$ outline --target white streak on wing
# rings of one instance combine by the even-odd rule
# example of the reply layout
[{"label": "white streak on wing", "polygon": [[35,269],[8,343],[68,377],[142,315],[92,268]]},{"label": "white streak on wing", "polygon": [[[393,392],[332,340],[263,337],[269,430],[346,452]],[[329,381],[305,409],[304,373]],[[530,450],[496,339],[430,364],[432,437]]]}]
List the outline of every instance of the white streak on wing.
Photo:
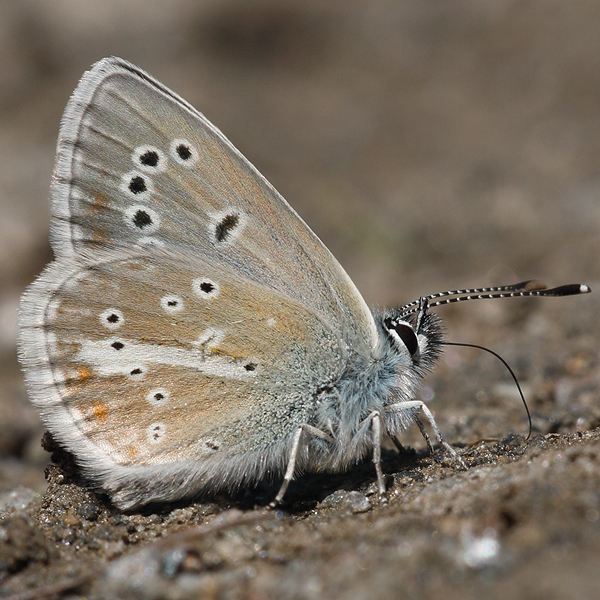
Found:
[{"label": "white streak on wing", "polygon": [[55,321],[57,317],[60,304],[61,303],[59,299],[54,298],[48,302],[46,310],[46,314],[47,318],[50,323]]},{"label": "white streak on wing", "polygon": [[81,349],[76,358],[80,362],[91,366],[97,375],[107,377],[117,375],[129,375],[132,370],[137,368],[148,369],[152,365],[165,365],[195,370],[204,374],[247,381],[257,376],[255,371],[247,371],[243,364],[234,362],[231,358],[222,355],[212,356],[203,349],[187,349],[168,347],[152,344],[139,344],[123,339],[124,346],[121,350],[117,351],[111,346],[113,339],[99,341],[81,340]]},{"label": "white streak on wing", "polygon": [[56,357],[58,353],[58,340],[57,335],[53,332],[47,332],[47,343],[49,351],[52,356]]},{"label": "white streak on wing", "polygon": [[225,332],[221,329],[209,327],[199,336],[197,340],[192,342],[193,345],[201,346],[206,346],[210,349],[216,348],[225,336]]}]

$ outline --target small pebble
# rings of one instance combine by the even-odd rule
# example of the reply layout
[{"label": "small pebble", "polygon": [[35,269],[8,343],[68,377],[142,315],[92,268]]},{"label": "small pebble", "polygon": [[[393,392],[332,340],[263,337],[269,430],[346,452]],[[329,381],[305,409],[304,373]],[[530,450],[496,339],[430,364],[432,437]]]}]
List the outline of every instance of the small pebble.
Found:
[{"label": "small pebble", "polygon": [[365,495],[356,491],[352,491],[348,493],[344,503],[346,507],[348,507],[353,514],[368,512],[372,507],[371,503]]}]

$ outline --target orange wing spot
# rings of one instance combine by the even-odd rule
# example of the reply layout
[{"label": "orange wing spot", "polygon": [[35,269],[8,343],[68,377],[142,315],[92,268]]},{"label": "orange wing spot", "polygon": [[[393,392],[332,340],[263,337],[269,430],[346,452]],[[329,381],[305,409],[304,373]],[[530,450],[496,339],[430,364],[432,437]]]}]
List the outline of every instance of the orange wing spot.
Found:
[{"label": "orange wing spot", "polygon": [[80,367],[77,372],[78,374],[79,379],[83,381],[90,379],[92,377],[92,373],[91,370],[85,367]]},{"label": "orange wing spot", "polygon": [[68,373],[65,382],[66,387],[78,386],[84,383],[92,377],[93,373],[89,368],[81,366]]},{"label": "orange wing spot", "polygon": [[92,407],[92,411],[96,420],[101,421],[105,421],[108,416],[109,410],[107,405],[102,403],[97,403]]},{"label": "orange wing spot", "polygon": [[247,359],[248,355],[246,352],[233,352],[229,350],[223,349],[216,346],[209,346],[208,349],[209,354],[215,356],[221,356],[230,358],[235,361]]}]

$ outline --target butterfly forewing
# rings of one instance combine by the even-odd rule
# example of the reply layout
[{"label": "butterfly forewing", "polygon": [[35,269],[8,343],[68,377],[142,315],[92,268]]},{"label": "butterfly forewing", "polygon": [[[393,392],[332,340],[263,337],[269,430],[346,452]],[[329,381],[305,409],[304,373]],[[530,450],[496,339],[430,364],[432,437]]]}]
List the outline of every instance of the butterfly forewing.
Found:
[{"label": "butterfly forewing", "polygon": [[134,66],[117,59],[107,59],[84,76],[68,106],[63,123],[57,161],[57,175],[53,191],[54,207],[53,240],[58,257],[107,248],[130,248],[134,245],[164,246],[188,255],[198,256],[238,272],[264,288],[276,290],[311,308],[336,326],[348,345],[366,352],[376,344],[377,334],[371,313],[342,267],[287,203],[213,125],[187,103]]}]

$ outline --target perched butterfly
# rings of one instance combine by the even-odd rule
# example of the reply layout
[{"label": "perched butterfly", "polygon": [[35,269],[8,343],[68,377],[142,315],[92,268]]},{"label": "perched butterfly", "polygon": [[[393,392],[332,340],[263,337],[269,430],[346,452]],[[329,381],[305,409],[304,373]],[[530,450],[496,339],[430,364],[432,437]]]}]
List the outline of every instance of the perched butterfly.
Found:
[{"label": "perched butterfly", "polygon": [[589,287],[576,285],[547,290],[529,284],[454,292],[454,298],[431,303],[441,293],[397,309],[371,312],[343,268],[290,206],[210,122],[185,101],[132,64],[116,58],[101,60],[83,77],[68,104],[61,125],[52,190],[51,242],[56,258],[26,292],[21,302],[19,348],[30,394],[54,440],[73,454],[92,485],[107,492],[119,509],[132,509],[151,502],[172,501],[252,484],[270,474],[284,479],[274,502],[280,501],[295,471],[317,469],[341,470],[372,452],[381,496],[386,493],[380,463],[382,436],[395,436],[424,414],[439,441],[447,448],[429,410],[416,396],[422,376],[438,359],[442,340],[438,318],[428,308],[471,296],[564,295],[588,292]]}]

